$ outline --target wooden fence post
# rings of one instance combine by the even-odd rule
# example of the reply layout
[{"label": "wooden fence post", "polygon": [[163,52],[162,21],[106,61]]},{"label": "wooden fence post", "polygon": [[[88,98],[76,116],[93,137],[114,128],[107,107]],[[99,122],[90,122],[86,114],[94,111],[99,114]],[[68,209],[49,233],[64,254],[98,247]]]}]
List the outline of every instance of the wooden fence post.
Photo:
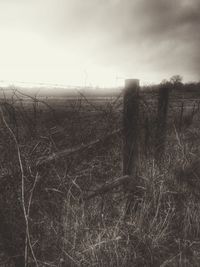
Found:
[{"label": "wooden fence post", "polygon": [[168,84],[162,84],[159,89],[158,103],[157,118],[157,126],[156,137],[155,158],[158,165],[159,167],[165,152],[165,150],[166,132],[167,128],[167,115],[168,111],[169,93],[169,89],[170,89]]},{"label": "wooden fence post", "polygon": [[136,174],[137,170],[139,150],[139,94],[139,80],[137,79],[126,79],[125,82],[124,103],[123,106],[123,125],[124,133],[123,156],[123,174],[126,175],[130,175],[134,176]]},{"label": "wooden fence post", "polygon": [[184,103],[182,100],[181,107],[180,117],[179,124],[179,133],[182,129],[183,118],[184,110]]}]

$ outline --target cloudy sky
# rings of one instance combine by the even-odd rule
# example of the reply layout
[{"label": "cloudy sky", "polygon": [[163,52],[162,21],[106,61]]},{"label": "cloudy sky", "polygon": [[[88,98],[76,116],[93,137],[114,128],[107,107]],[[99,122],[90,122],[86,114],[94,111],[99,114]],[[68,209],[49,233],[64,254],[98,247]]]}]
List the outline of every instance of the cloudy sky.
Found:
[{"label": "cloudy sky", "polygon": [[124,78],[139,78],[142,83],[151,83],[158,82],[175,74],[183,75],[185,81],[200,80],[200,55],[199,51],[200,41],[200,0],[0,0],[0,80],[7,81],[38,82],[72,85],[114,86],[122,83]]}]

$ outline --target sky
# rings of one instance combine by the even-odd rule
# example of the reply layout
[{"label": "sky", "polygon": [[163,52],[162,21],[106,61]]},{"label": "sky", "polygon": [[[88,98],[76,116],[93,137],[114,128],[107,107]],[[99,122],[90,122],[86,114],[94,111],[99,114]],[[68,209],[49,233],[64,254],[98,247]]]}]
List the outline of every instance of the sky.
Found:
[{"label": "sky", "polygon": [[87,86],[99,86],[103,87],[118,86],[122,84],[126,78],[139,78],[142,84],[148,84],[157,83],[176,74],[182,75],[185,81],[200,81],[200,55],[199,51],[200,41],[200,0],[0,0],[0,82],[13,82],[42,83]]}]

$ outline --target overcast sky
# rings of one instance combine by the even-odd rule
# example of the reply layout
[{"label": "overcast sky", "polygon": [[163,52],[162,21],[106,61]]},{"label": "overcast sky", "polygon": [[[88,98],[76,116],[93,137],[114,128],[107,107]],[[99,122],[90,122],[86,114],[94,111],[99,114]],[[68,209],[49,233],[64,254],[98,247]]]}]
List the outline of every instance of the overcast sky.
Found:
[{"label": "overcast sky", "polygon": [[183,75],[185,81],[194,80],[200,80],[200,55],[199,51],[200,41],[200,0],[0,0],[0,80],[32,82],[44,82],[74,85],[113,86],[122,83],[124,78],[138,78],[144,83],[151,83],[158,82],[175,74]]}]

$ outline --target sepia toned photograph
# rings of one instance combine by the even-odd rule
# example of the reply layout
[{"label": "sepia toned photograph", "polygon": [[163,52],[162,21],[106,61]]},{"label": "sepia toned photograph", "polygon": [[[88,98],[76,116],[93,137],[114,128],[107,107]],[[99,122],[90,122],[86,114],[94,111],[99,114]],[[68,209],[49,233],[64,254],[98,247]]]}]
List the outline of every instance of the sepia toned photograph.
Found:
[{"label": "sepia toned photograph", "polygon": [[0,0],[0,267],[200,267],[200,262],[200,48],[200,0]]}]

